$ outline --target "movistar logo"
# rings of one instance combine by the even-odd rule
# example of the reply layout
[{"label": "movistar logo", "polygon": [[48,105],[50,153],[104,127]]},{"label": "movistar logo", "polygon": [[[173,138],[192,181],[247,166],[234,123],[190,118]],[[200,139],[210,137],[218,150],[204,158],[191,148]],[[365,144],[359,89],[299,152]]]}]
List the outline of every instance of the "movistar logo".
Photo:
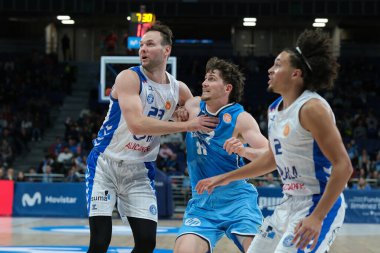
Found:
[{"label": "movistar logo", "polygon": [[32,198],[28,193],[23,194],[22,199],[22,206],[34,206],[37,202],[37,204],[41,204],[42,198],[40,192],[35,192],[35,193]]}]

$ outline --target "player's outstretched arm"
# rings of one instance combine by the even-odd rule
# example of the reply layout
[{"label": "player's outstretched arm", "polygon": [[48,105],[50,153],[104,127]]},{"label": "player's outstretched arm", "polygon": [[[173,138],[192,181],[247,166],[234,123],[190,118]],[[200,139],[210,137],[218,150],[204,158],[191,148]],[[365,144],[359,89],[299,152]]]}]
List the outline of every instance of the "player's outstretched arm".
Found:
[{"label": "player's outstretched arm", "polygon": [[131,132],[136,135],[142,135],[146,134],[153,135],[160,135],[178,132],[189,131],[211,131],[216,127],[218,123],[217,119],[209,117],[198,117],[186,122],[168,122],[148,117],[143,114],[143,109],[141,100],[139,94],[139,79],[136,73],[130,70],[124,70],[117,76],[112,94],[116,98],[118,99],[122,114],[128,125]]},{"label": "player's outstretched arm", "polygon": [[318,240],[322,224],[324,219],[339,196],[344,189],[353,171],[351,163],[343,143],[339,132],[333,120],[332,112],[320,100],[312,99],[306,103],[301,109],[300,114],[300,121],[302,126],[307,130],[311,132],[319,147],[328,160],[332,163],[332,172],[324,193],[311,215],[302,220],[295,228],[295,237],[293,241],[297,247],[303,249],[308,245],[311,240],[314,240],[312,245],[311,250],[315,247]]},{"label": "player's outstretched arm", "polygon": [[211,193],[215,187],[225,185],[233,181],[249,178],[252,178],[264,175],[274,170],[275,170],[276,166],[275,161],[272,150],[269,147],[266,152],[255,158],[254,162],[251,162],[240,168],[236,170],[223,174],[201,180],[197,183],[196,187],[196,191],[201,194],[205,191]]},{"label": "player's outstretched arm", "polygon": [[[224,144],[223,148],[230,154],[234,153],[240,156],[248,159],[252,161],[256,157],[268,150],[268,140],[263,136],[257,123],[255,119],[247,112],[243,112],[238,116],[234,134],[237,137],[232,137],[227,140]],[[249,147],[244,146],[243,143],[249,144]]]}]

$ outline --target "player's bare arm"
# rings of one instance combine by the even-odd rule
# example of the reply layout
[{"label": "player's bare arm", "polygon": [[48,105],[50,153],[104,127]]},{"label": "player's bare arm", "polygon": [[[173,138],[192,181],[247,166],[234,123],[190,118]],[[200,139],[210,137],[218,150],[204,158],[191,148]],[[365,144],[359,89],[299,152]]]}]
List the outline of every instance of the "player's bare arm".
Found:
[{"label": "player's bare arm", "polygon": [[179,99],[177,107],[172,117],[173,120],[179,122],[183,121],[187,121],[189,118],[189,114],[185,107],[185,104],[188,100],[193,98],[193,96],[190,90],[186,84],[180,81],[179,82]]},{"label": "player's bare arm", "polygon": [[197,183],[196,187],[196,191],[201,194],[205,191],[211,193],[215,187],[225,185],[233,181],[249,178],[253,178],[264,175],[275,170],[276,168],[275,159],[272,151],[269,145],[269,142],[267,142],[268,148],[264,153],[259,156],[255,158],[254,162],[251,162],[240,168],[236,170],[223,174],[201,180]]},{"label": "player's bare arm", "polygon": [[181,106],[184,106],[186,102],[187,101],[192,98],[193,98],[193,96],[190,90],[186,84],[180,81],[179,82],[179,100],[178,104]]},{"label": "player's bare arm", "polygon": [[199,117],[190,121],[184,122],[177,122],[175,123],[163,121],[145,116],[143,113],[142,104],[139,94],[139,89],[140,85],[138,75],[134,72],[130,70],[124,70],[117,76],[112,94],[113,97],[118,99],[121,110],[124,118],[127,122],[130,130],[133,134],[140,135],[148,134],[153,135],[160,135],[178,132],[188,131],[195,131],[199,130],[206,131],[211,131],[217,124],[215,119],[208,117]]},{"label": "player's bare arm", "polygon": [[339,132],[334,122],[331,112],[320,100],[312,99],[303,106],[300,111],[300,120],[301,124],[306,130],[310,131],[324,155],[332,164],[332,171],[331,175],[321,199],[310,216],[301,221],[296,228],[294,241],[299,248],[304,249],[311,240],[315,239],[312,248],[316,246],[320,232],[323,220],[343,190],[353,171],[351,163],[343,143]]},{"label": "player's bare arm", "polygon": [[[230,154],[235,153],[250,160],[254,160],[253,159],[266,151],[268,147],[267,143],[267,139],[261,134],[259,127],[255,119],[247,112],[243,112],[238,116],[236,124],[235,130],[232,137],[226,141],[224,145],[224,149]],[[243,145],[247,143],[249,146],[248,148]]]},{"label": "player's bare arm", "polygon": [[196,96],[186,101],[185,108],[188,112],[189,114],[189,118],[190,120],[198,116],[198,115],[200,111],[200,106],[201,98],[198,96]]}]

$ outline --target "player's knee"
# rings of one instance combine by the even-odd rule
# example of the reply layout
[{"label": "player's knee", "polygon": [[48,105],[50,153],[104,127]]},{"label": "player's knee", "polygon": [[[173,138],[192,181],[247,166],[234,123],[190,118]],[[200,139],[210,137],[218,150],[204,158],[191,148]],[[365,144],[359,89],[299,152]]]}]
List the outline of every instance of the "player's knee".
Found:
[{"label": "player's knee", "polygon": [[197,238],[193,235],[182,235],[181,237],[177,238],[174,248],[174,253],[206,253],[210,252],[210,249],[208,243],[202,239],[198,238]]},{"label": "player's knee", "polygon": [[195,252],[192,248],[186,247],[182,244],[179,244],[178,246],[177,244],[174,250],[174,253],[193,253]]}]

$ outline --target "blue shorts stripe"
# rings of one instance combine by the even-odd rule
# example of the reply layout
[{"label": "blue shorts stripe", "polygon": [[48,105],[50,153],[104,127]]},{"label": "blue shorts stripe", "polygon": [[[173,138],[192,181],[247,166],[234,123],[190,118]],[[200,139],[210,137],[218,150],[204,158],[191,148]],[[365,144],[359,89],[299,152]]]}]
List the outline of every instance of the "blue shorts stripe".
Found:
[{"label": "blue shorts stripe", "polygon": [[148,170],[148,177],[150,181],[152,188],[155,189],[154,181],[156,172],[155,173],[156,169],[155,162],[144,162],[145,166]]},{"label": "blue shorts stripe", "polygon": [[90,207],[92,192],[93,187],[94,183],[94,180],[96,172],[97,161],[99,157],[100,153],[99,153],[95,151],[91,151],[90,155],[88,156],[87,163],[86,180],[87,200],[87,212],[88,216],[90,212]]},{"label": "blue shorts stripe", "polygon": [[[342,203],[342,199],[340,196],[337,201],[336,201],[331,209],[325,218],[323,222],[322,228],[319,237],[318,242],[316,246],[313,251],[309,252],[312,253],[316,252],[319,248],[319,247],[326,238],[326,237],[329,232],[334,221],[338,214],[340,207],[341,209]],[[314,210],[319,201],[321,197],[321,195],[314,195],[313,198],[313,204],[310,210],[309,215]],[[299,249],[297,252],[300,253],[304,253],[304,251]]]}]

